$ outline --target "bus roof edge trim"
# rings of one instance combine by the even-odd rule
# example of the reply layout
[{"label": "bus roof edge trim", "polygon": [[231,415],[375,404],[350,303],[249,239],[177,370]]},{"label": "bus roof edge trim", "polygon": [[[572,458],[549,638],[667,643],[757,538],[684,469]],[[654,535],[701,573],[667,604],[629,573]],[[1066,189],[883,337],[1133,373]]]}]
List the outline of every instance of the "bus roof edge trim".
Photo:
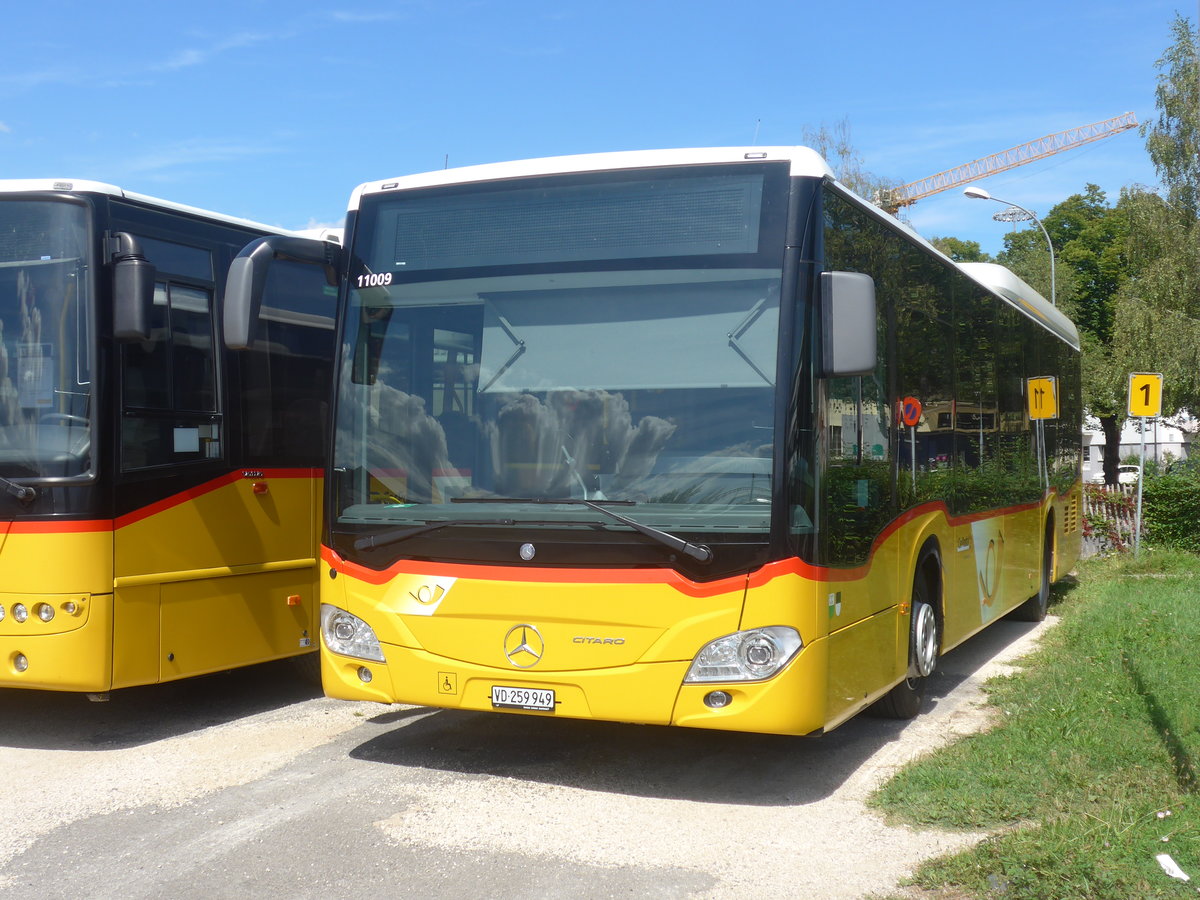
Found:
[{"label": "bus roof edge trim", "polygon": [[956,264],[964,273],[994,293],[999,294],[1026,313],[1032,315],[1078,350],[1080,346],[1078,331],[1070,319],[1043,296],[1014,273],[1000,264],[980,262],[964,262]]},{"label": "bus roof edge trim", "polygon": [[833,172],[819,154],[807,147],[751,147],[700,148],[627,151],[540,158],[438,170],[390,179],[368,182],[358,186],[351,195],[348,210],[358,210],[363,195],[398,190],[550,175],[658,167],[785,160],[790,162],[792,176],[833,177]]},{"label": "bus roof edge trim", "polygon": [[0,179],[0,195],[10,193],[47,193],[100,194],[149,204],[153,206],[242,227],[249,227],[260,231],[295,236],[315,236],[311,230],[299,231],[253,221],[126,190],[111,184],[83,179]]},{"label": "bus roof edge trim", "polygon": [[1077,351],[1081,349],[1078,332],[1072,321],[1039,293],[1004,266],[993,263],[956,263],[906,223],[856,194],[842,183],[832,179],[828,183],[836,191],[859,206],[868,213],[909,237],[930,252],[944,260],[947,265],[956,267],[978,284],[1064,340]]}]

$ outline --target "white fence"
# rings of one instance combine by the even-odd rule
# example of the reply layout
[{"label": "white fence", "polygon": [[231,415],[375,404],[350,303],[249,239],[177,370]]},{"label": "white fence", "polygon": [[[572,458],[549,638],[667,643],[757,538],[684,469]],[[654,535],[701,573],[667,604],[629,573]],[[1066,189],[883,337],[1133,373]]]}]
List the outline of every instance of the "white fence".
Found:
[{"label": "white fence", "polygon": [[1136,485],[1109,486],[1086,485],[1084,491],[1083,556],[1132,548],[1136,514]]}]

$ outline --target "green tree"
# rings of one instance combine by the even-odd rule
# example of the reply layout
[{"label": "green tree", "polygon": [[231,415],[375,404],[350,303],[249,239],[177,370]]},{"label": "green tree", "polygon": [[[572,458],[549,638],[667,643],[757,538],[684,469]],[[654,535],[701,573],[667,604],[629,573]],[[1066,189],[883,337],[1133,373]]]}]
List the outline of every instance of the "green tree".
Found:
[{"label": "green tree", "polygon": [[982,251],[979,242],[963,240],[953,237],[930,237],[930,243],[936,248],[956,262],[992,262],[992,256]]},{"label": "green tree", "polygon": [[[1106,440],[1105,471],[1108,482],[1116,483],[1120,432],[1124,417],[1123,380],[1114,356],[1114,326],[1117,293],[1129,275],[1126,248],[1129,230],[1124,214],[1108,205],[1105,193],[1096,185],[1088,183],[1082,193],[1071,195],[1048,212],[1042,221],[1054,247],[1056,260],[1056,291],[1059,307],[1077,323],[1083,351],[1083,390],[1085,406],[1099,419]],[[1049,251],[1042,231],[1034,227],[1005,236],[1005,250],[998,259],[1045,295],[1049,297]]]},{"label": "green tree", "polygon": [[1115,299],[1114,358],[1123,371],[1152,371],[1164,374],[1164,410],[1168,415],[1183,409],[1200,410],[1200,226],[1193,217],[1189,222],[1176,208],[1151,192],[1129,189],[1121,201],[1131,221],[1130,254],[1130,276]]},{"label": "green tree", "polygon": [[1167,201],[1194,222],[1200,214],[1200,39],[1188,20],[1177,14],[1171,28],[1174,40],[1157,63],[1159,73],[1156,93],[1157,121],[1141,126],[1148,152],[1167,191]]},{"label": "green tree", "polygon": [[820,154],[834,171],[838,180],[864,199],[872,199],[882,191],[900,186],[900,181],[887,179],[867,170],[861,156],[852,141],[850,124],[845,118],[831,126],[822,123],[817,129],[805,125],[802,131],[802,142]]},{"label": "green tree", "polygon": [[1158,61],[1157,120],[1142,127],[1147,149],[1165,190],[1165,197],[1140,186],[1125,189],[1121,202],[1129,224],[1129,277],[1120,290],[1115,308],[1116,359],[1129,371],[1155,371],[1164,373],[1164,406],[1167,411],[1200,410],[1200,38],[1187,19],[1177,15],[1171,27],[1173,42]]}]

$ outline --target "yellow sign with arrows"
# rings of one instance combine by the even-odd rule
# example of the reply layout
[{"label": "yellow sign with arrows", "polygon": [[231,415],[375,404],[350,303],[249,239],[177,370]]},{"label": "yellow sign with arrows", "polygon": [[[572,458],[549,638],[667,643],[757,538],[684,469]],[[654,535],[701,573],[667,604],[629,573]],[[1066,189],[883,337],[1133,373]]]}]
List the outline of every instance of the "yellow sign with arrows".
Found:
[{"label": "yellow sign with arrows", "polygon": [[1162,407],[1163,377],[1162,373],[1130,373],[1127,414],[1131,417],[1156,417],[1160,415]]},{"label": "yellow sign with arrows", "polygon": [[1031,420],[1054,419],[1058,418],[1059,408],[1057,389],[1057,380],[1055,376],[1039,376],[1027,378],[1028,415]]}]

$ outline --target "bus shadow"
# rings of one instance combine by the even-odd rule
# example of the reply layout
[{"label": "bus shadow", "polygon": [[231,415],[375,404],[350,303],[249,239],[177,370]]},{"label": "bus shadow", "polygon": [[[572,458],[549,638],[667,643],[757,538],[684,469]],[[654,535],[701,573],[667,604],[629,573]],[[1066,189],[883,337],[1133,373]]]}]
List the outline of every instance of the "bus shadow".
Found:
[{"label": "bus shadow", "polygon": [[920,727],[924,719],[975,697],[980,669],[1036,629],[1035,624],[1000,621],[948,654],[930,683],[923,716],[905,722],[862,714],[828,734],[809,738],[736,733],[452,710],[409,709],[372,718],[373,725],[396,726],[352,749],[349,756],[362,761],[475,775],[485,775],[631,796],[723,804],[774,806],[802,805],[826,799],[877,758],[906,758],[920,751],[904,742],[928,740],[930,729]]},{"label": "bus shadow", "polygon": [[291,662],[284,660],[167,683],[114,690],[106,702],[90,702],[84,694],[34,690],[0,689],[0,748],[56,750],[119,750],[182,735],[245,718],[322,696],[320,687],[305,680]]}]

